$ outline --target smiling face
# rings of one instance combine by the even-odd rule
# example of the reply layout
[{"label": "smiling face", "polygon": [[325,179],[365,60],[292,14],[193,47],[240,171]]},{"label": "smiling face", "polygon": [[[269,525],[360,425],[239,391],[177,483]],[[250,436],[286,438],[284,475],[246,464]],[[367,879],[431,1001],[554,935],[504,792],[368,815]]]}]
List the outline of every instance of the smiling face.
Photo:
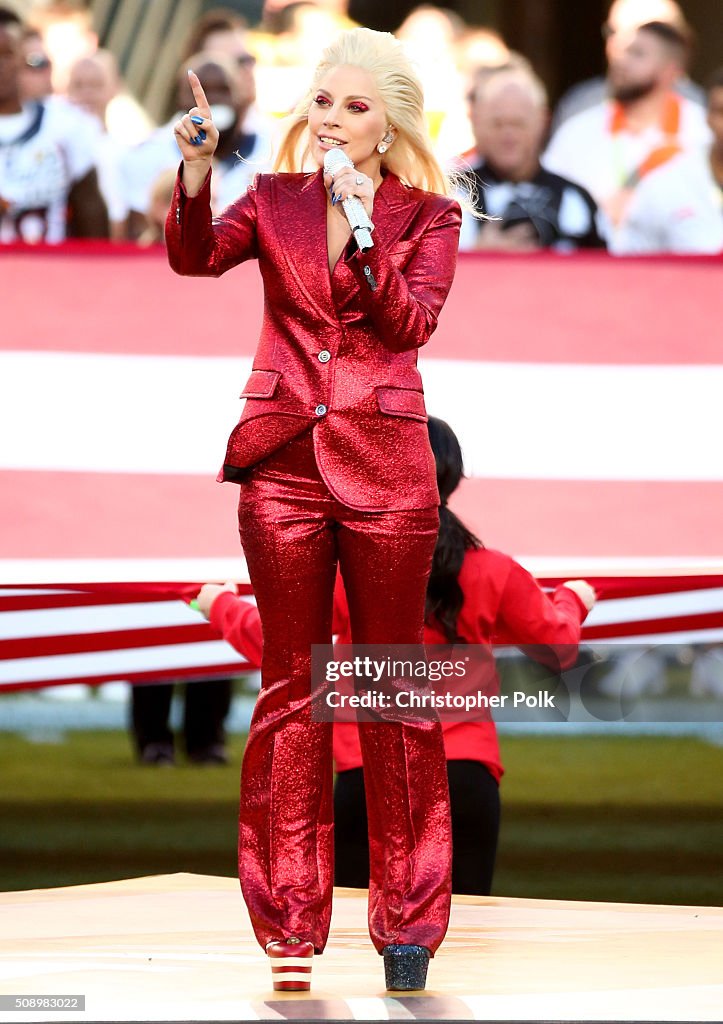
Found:
[{"label": "smiling face", "polygon": [[337,66],[328,71],[320,80],[313,95],[308,117],[310,153],[317,164],[322,167],[326,152],[338,147],[345,151],[358,170],[373,178],[378,178],[381,157],[376,148],[386,134],[388,127],[387,116],[371,75],[363,69],[351,66]]}]

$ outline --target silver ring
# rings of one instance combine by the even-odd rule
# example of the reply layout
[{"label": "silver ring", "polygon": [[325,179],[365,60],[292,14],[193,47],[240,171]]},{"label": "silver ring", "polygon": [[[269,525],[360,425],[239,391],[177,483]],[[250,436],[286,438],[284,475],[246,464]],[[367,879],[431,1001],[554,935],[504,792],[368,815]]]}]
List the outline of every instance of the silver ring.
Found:
[{"label": "silver ring", "polygon": [[364,182],[364,177],[360,175],[357,175],[355,181],[356,185],[362,185]]}]

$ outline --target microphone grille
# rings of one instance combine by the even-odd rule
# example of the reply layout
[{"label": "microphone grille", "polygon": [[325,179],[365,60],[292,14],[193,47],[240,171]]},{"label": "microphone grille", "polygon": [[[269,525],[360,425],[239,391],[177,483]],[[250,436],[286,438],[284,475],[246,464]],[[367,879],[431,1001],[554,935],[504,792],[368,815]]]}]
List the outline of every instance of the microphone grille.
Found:
[{"label": "microphone grille", "polygon": [[333,149],[326,152],[324,158],[324,167],[325,171],[332,173],[344,166],[354,166],[352,162],[346,153],[339,149]]}]

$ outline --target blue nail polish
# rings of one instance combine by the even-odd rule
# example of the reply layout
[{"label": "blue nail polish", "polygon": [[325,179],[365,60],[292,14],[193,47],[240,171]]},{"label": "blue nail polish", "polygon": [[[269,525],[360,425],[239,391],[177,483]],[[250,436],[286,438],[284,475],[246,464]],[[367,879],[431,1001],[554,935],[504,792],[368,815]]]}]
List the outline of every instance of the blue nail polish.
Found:
[{"label": "blue nail polish", "polygon": [[332,193],[332,205],[336,205],[340,198],[341,197],[334,195],[336,194]]},{"label": "blue nail polish", "polygon": [[202,141],[206,140],[207,136],[206,132],[202,129],[200,129],[198,135]]},{"label": "blue nail polish", "polygon": [[198,115],[194,115],[190,118],[193,123],[197,125],[201,125],[202,124],[204,119]]},{"label": "blue nail polish", "polygon": [[202,141],[203,141],[200,136],[201,135],[198,135],[192,140],[195,145],[201,145]]}]

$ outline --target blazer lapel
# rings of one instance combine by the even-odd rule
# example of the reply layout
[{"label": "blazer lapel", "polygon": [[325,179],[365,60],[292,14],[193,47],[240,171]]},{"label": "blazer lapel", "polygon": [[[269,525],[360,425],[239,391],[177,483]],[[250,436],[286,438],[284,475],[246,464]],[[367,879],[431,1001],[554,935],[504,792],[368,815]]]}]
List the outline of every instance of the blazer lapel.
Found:
[{"label": "blazer lapel", "polygon": [[[323,181],[323,170],[307,175],[276,176],[277,189],[273,206],[273,215],[281,251],[311,306],[328,322],[337,325],[340,307],[359,286],[351,270],[345,266],[343,253],[337,264],[333,274],[334,289],[329,271],[326,232],[327,197]],[[372,219],[375,225],[373,236],[374,244],[387,250],[402,237],[417,212],[419,204],[411,200],[408,191],[394,174],[388,173],[376,193]]]},{"label": "blazer lapel", "polygon": [[396,175],[388,173],[376,193],[372,219],[375,225],[373,236],[374,243],[387,250],[400,239],[418,210],[419,204],[411,199],[409,192]]},{"label": "blazer lapel", "polygon": [[277,195],[273,207],[273,215],[277,234],[281,242],[281,250],[310,305],[330,323],[339,324],[332,295],[328,263],[326,232],[326,197],[322,169],[303,178],[297,175],[277,176]]}]

